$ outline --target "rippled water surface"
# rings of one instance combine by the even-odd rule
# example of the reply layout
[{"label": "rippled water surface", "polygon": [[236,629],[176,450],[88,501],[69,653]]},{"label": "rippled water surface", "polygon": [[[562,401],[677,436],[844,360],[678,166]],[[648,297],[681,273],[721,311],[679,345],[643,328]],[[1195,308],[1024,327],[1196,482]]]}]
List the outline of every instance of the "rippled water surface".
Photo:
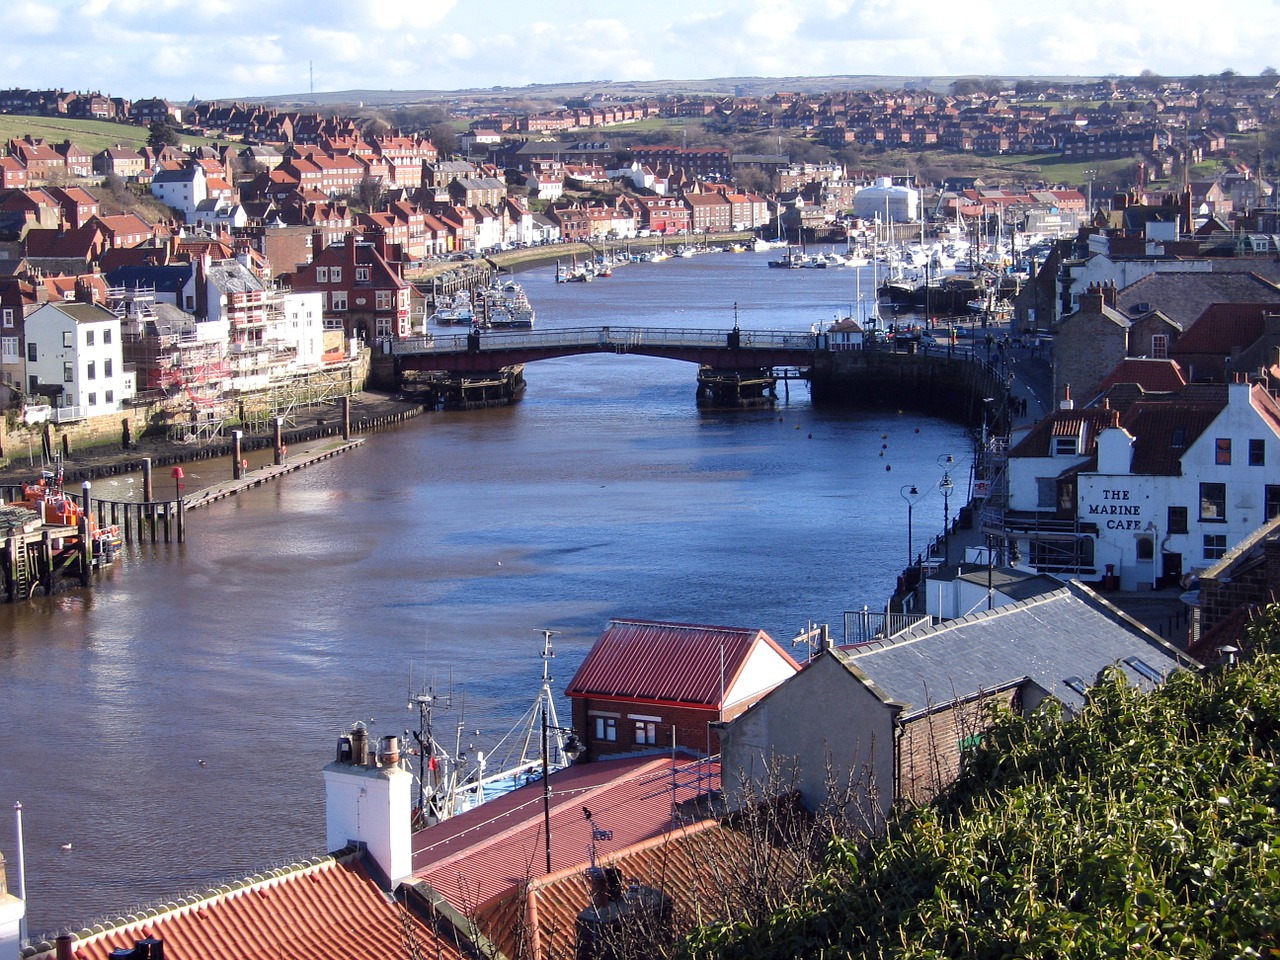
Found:
[{"label": "rippled water surface", "polygon": [[[861,412],[814,410],[802,383],[776,411],[702,413],[694,405],[695,369],[674,361],[592,355],[531,364],[525,401],[509,409],[422,416],[398,431],[370,437],[362,448],[190,515],[186,544],[135,547],[92,588],[0,609],[0,803],[23,802],[30,929],[47,932],[207,887],[225,877],[324,852],[322,768],[341,729],[361,718],[383,733],[403,730],[410,673],[451,685],[471,727],[499,736],[537,691],[541,628],[557,629],[556,687],[561,690],[610,616],[626,616],[763,628],[784,644],[810,621],[829,622],[838,638],[843,610],[881,606],[908,554],[901,485],[936,481],[938,454],[967,452],[961,428],[888,409]],[[742,329],[808,329],[848,310],[856,289],[852,270],[767,270],[763,254],[719,255],[626,267],[592,284],[555,284],[550,266],[521,275],[543,327],[607,324],[731,328],[735,304]],[[916,550],[943,522],[936,496],[915,508]],[[12,828],[0,830],[14,885]]]}]

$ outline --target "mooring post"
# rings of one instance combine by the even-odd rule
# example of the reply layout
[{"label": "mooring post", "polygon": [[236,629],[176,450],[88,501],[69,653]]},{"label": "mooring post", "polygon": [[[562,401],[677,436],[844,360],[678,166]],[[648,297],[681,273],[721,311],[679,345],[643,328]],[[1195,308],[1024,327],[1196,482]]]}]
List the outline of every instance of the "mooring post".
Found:
[{"label": "mooring post", "polygon": [[350,441],[351,437],[351,400],[350,395],[344,395],[342,402],[342,436],[344,441]]},{"label": "mooring post", "polygon": [[177,503],[177,542],[182,543],[185,541],[185,499],[180,497]]},{"label": "mooring post", "polygon": [[142,459],[143,503],[150,503],[154,496],[152,476],[152,460],[149,456]]},{"label": "mooring post", "polygon": [[283,417],[276,416],[274,424],[273,447],[273,461],[274,465],[279,466],[283,464],[283,439],[282,435]]},{"label": "mooring post", "polygon": [[239,480],[243,477],[242,445],[243,431],[232,431],[233,445],[232,455],[233,463],[233,467],[232,480]]},{"label": "mooring post", "polygon": [[18,551],[21,547],[18,536],[14,535],[8,538],[5,562],[6,566],[7,594],[9,603],[17,603],[18,573]]},{"label": "mooring post", "polygon": [[87,513],[80,517],[77,525],[80,542],[79,546],[80,564],[80,582],[82,587],[88,587],[90,583],[90,574],[93,556],[91,530],[91,519]]}]

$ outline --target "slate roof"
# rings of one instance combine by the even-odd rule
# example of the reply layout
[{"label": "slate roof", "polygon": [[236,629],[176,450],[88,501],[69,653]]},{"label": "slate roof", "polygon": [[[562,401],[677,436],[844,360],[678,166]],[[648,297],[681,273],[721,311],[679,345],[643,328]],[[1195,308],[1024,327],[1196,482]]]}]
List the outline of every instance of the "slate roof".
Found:
[{"label": "slate roof", "polygon": [[107,275],[108,282],[112,287],[137,288],[153,288],[157,291],[171,294],[180,292],[192,277],[194,268],[190,263],[178,263],[161,266],[126,265],[118,267]]},{"label": "slate roof", "polygon": [[1145,690],[1175,669],[1194,666],[1194,662],[1083,585],[1073,582],[1058,590],[991,611],[985,611],[933,626],[920,627],[885,641],[837,650],[837,654],[894,701],[909,705],[906,713],[924,712],[937,705],[1029,680],[1064,704],[1069,711],[1079,710],[1086,702],[1077,679],[1087,688],[1104,668],[1118,663],[1131,683]]},{"label": "slate roof", "polygon": [[1138,280],[1117,292],[1116,306],[1128,313],[1136,315],[1135,305],[1146,303],[1161,311],[1180,329],[1186,331],[1213,303],[1271,303],[1280,307],[1280,288],[1253,273],[1175,271],[1154,273]]},{"label": "slate roof", "polygon": [[599,638],[565,690],[568,697],[610,698],[720,708],[723,691],[728,691],[757,644],[763,643],[773,647],[784,660],[799,669],[790,655],[762,630],[754,629],[615,619]]}]

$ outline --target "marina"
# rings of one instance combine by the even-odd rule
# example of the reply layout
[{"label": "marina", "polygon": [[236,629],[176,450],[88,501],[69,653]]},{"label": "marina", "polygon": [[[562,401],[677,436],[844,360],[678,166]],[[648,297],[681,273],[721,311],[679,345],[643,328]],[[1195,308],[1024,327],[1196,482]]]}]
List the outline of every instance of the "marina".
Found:
[{"label": "marina", "polygon": [[[0,779],[26,808],[27,886],[33,934],[215,885],[222,879],[323,852],[324,818],[317,772],[331,756],[333,738],[357,719],[415,726],[404,697],[408,673],[466,702],[462,749],[488,750],[514,724],[540,672],[541,629],[559,630],[550,684],[557,696],[610,616],[758,627],[779,638],[794,636],[808,619],[838,626],[847,610],[880,609],[901,572],[906,514],[898,492],[903,482],[934,482],[940,452],[965,453],[969,439],[962,427],[886,405],[860,411],[816,409],[801,384],[775,410],[699,411],[690,364],[609,352],[531,362],[526,397],[516,406],[428,414],[391,425],[348,452],[191,512],[186,541],[129,543],[93,587],[0,606],[0,723],[27,732],[0,751]],[[728,331],[736,300],[742,332],[785,329],[801,335],[847,311],[854,296],[854,270],[776,271],[765,267],[766,254],[740,254],[631,265],[587,289],[556,284],[551,265],[519,275],[538,316],[537,332],[615,324]],[[189,488],[231,476],[226,456],[187,465]],[[916,537],[943,525],[943,499],[937,494],[916,506]],[[95,495],[108,499],[128,483],[124,475],[95,482]]]}]

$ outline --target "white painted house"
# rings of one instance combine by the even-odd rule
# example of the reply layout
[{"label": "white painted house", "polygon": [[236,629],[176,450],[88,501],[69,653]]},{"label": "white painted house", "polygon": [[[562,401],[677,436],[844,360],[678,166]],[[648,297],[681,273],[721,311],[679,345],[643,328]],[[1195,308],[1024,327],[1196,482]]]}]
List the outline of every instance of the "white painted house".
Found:
[{"label": "white painted house", "polygon": [[1082,410],[1062,409],[1039,424],[1009,452],[1009,509],[1005,514],[1003,538],[1012,543],[1021,568],[1113,583],[1125,591],[1177,584],[1184,575],[1208,567],[1269,519],[1280,514],[1280,479],[1274,471],[1280,460],[1280,405],[1260,386],[1242,382],[1225,385],[1190,384],[1170,399],[1138,401],[1122,412],[1102,406]]},{"label": "white painted house", "polygon": [[78,302],[49,302],[37,308],[26,319],[26,367],[28,394],[48,396],[59,420],[78,419],[117,412],[123,402],[132,398],[136,391],[135,374],[124,369],[120,319],[115,313],[97,304]]},{"label": "white painted house", "polygon": [[162,202],[180,212],[189,224],[197,220],[197,212],[199,205],[209,198],[207,177],[202,167],[195,163],[178,170],[159,170],[154,174],[151,186],[151,193]]}]

